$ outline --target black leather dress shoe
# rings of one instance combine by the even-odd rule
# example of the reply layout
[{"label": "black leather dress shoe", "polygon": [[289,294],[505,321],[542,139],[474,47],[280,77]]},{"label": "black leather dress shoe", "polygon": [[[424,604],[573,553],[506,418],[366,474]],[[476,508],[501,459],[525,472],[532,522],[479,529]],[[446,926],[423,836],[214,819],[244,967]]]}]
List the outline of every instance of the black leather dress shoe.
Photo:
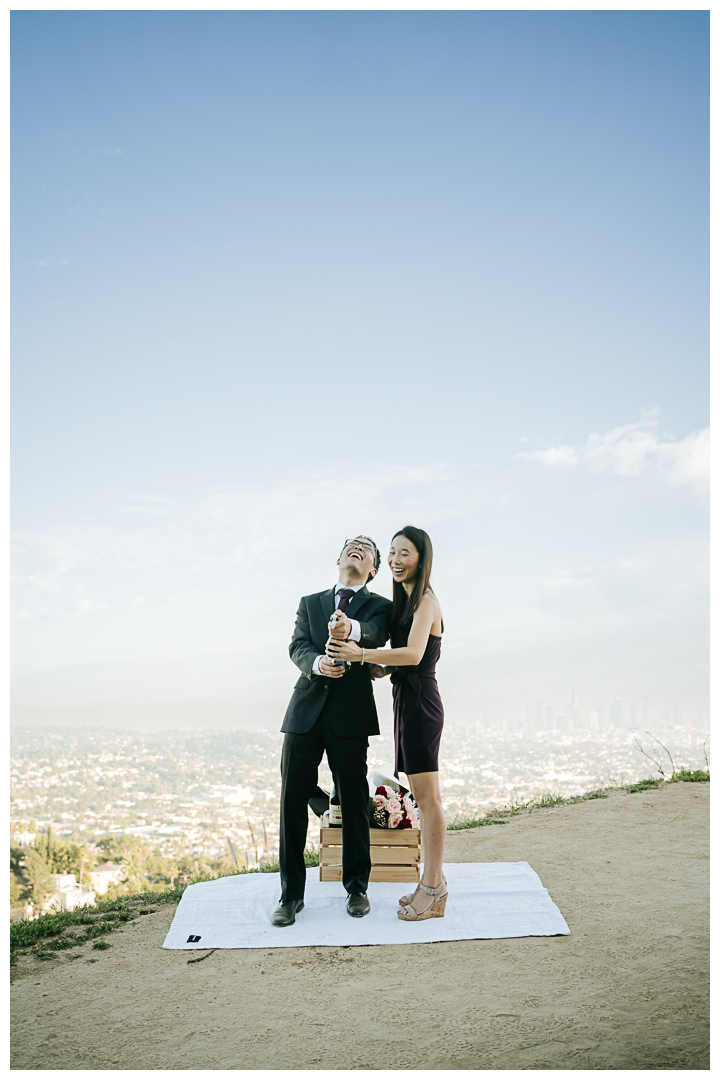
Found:
[{"label": "black leather dress shoe", "polygon": [[366,893],[353,893],[348,895],[346,906],[347,913],[351,916],[356,917],[363,917],[369,913],[371,905]]},{"label": "black leather dress shoe", "polygon": [[271,921],[274,926],[282,927],[292,925],[295,921],[295,915],[301,911],[304,907],[304,901],[291,901],[281,902],[273,913]]}]

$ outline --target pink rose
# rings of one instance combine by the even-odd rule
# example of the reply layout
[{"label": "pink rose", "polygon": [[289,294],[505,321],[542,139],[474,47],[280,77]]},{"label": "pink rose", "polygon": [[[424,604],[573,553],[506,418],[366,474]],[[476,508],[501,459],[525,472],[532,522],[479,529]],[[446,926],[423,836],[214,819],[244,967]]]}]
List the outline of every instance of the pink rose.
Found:
[{"label": "pink rose", "polygon": [[377,807],[381,809],[385,809],[387,805],[387,799],[383,796],[376,793],[374,797],[375,802]]},{"label": "pink rose", "polygon": [[390,814],[399,813],[402,817],[402,808],[400,803],[397,798],[392,798],[387,801],[387,809]]},{"label": "pink rose", "polygon": [[399,812],[393,812],[389,814],[388,824],[388,828],[397,828],[403,820],[403,815]]}]

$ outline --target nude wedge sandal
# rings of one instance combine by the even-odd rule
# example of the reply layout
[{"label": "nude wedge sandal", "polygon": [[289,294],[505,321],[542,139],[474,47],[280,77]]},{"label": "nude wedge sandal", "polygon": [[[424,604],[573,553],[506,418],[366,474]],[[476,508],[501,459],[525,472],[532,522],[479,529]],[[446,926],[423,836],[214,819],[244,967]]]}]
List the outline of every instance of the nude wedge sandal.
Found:
[{"label": "nude wedge sandal", "polygon": [[[402,906],[410,906],[417,893],[418,889],[417,889],[411,894],[407,894],[401,897],[398,902]],[[444,874],[442,876],[442,880],[445,885],[447,885],[447,880]]]},{"label": "nude wedge sandal", "polygon": [[404,921],[420,921],[425,919],[444,916],[448,892],[441,893],[443,888],[448,889],[444,880],[435,889],[426,885],[421,881],[418,888],[428,895],[439,897],[421,913],[417,913],[411,904],[403,905],[401,910],[397,913],[399,918]]}]

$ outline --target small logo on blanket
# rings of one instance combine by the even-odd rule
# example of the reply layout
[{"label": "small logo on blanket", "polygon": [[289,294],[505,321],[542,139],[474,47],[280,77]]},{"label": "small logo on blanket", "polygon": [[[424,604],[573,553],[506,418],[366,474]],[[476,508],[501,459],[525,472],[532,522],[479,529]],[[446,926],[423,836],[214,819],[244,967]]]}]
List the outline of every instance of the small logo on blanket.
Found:
[{"label": "small logo on blanket", "polygon": [[192,943],[199,942],[201,938],[201,935],[190,935],[187,940],[187,943]]}]

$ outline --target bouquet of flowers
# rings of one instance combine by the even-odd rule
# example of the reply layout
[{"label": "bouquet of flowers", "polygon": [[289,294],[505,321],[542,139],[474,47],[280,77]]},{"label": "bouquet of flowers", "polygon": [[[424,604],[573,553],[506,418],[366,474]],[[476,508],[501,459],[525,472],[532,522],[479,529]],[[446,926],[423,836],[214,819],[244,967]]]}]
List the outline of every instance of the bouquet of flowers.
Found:
[{"label": "bouquet of flowers", "polygon": [[380,828],[414,828],[418,826],[419,814],[417,806],[409,792],[404,794],[397,792],[383,785],[378,787],[372,800],[373,805],[371,817],[371,825]]}]

